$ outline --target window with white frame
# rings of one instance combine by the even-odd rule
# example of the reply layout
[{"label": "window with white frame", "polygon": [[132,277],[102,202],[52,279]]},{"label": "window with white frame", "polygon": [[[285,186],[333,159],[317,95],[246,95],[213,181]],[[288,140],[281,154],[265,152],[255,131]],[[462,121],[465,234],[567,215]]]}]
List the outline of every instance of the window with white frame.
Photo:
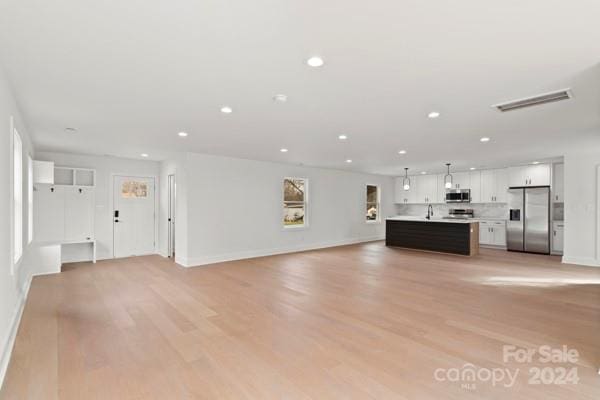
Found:
[{"label": "window with white frame", "polygon": [[308,181],[303,178],[285,178],[283,186],[283,223],[285,227],[302,227],[307,225],[307,217],[306,213],[307,207],[307,193]]},{"label": "window with white frame", "polygon": [[32,157],[28,154],[28,244],[32,243],[33,237],[33,194],[34,190],[33,183],[33,162]]},{"label": "window with white frame", "polygon": [[380,198],[379,187],[375,185],[366,185],[366,222],[376,222],[380,220]]},{"label": "window with white frame", "polygon": [[13,252],[13,262],[16,264],[20,259],[23,253],[23,169],[22,141],[19,134],[15,128],[13,131],[13,224],[14,228],[13,235],[13,241],[14,245]]}]

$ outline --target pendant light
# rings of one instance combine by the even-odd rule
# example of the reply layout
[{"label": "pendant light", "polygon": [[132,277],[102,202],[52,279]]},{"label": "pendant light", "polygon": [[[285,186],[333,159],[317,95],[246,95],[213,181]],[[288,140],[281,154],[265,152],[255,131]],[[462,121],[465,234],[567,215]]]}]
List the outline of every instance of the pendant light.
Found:
[{"label": "pendant light", "polygon": [[410,168],[405,167],[405,176],[403,179],[403,189],[406,191],[410,190],[410,179],[408,176],[408,169]]},{"label": "pendant light", "polygon": [[450,173],[450,163],[446,163],[447,169],[447,173],[444,177],[444,182],[446,190],[447,189],[451,189],[453,185],[453,178],[451,174]]}]

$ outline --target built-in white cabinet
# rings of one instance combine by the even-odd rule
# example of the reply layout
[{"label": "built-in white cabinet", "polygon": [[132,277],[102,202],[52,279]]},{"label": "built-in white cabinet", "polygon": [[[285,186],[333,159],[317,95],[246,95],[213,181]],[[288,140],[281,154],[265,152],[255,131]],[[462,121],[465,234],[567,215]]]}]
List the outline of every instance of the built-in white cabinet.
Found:
[{"label": "built-in white cabinet", "polygon": [[[38,180],[34,184],[34,241],[39,242],[54,242],[61,243],[93,241],[94,235],[95,187],[96,171],[92,169],[63,167],[56,167],[52,163],[38,162]],[[48,176],[52,176],[53,184],[47,184]]]},{"label": "built-in white cabinet", "polygon": [[554,164],[553,181],[552,191],[553,201],[559,203],[564,202],[564,163],[557,163],[559,164]]},{"label": "built-in white cabinet", "polygon": [[438,195],[437,196],[438,188],[438,180],[436,175],[422,175],[417,177],[414,177],[417,188],[417,194],[416,199],[418,203],[435,203],[439,202]]},{"label": "built-in white cabinet", "polygon": [[455,172],[457,173],[452,173],[452,189],[470,189],[470,174],[467,172]]},{"label": "built-in white cabinet", "polygon": [[56,185],[36,184],[34,194],[34,241],[39,242],[59,242],[86,241],[94,238],[94,187],[83,187]]},{"label": "built-in white cabinet", "polygon": [[478,222],[480,223],[479,230],[479,241],[480,245],[489,246],[506,247],[506,222],[503,220],[482,220]]},{"label": "built-in white cabinet", "polygon": [[470,182],[469,184],[471,199],[471,203],[482,203],[481,190],[481,171],[471,171],[469,174],[469,178]]},{"label": "built-in white cabinet", "polygon": [[556,254],[563,254],[564,242],[564,221],[556,221],[553,223],[552,242],[552,252]]},{"label": "built-in white cabinet", "polygon": [[35,184],[34,189],[34,240],[38,242],[54,241],[58,238],[64,238],[65,234],[65,187],[52,185],[39,184]]},{"label": "built-in white cabinet", "polygon": [[87,187],[74,187],[65,189],[65,233],[64,237],[66,241],[70,241],[91,240],[94,236],[93,232],[94,212],[94,189]]},{"label": "built-in white cabinet", "polygon": [[417,180],[415,176],[410,176],[410,190],[404,190],[403,185],[404,177],[399,177],[395,179],[395,203],[400,204],[412,204],[419,203],[417,196]]},{"label": "built-in white cabinet", "polygon": [[496,169],[492,170],[485,170],[481,171],[481,189],[480,202],[485,203],[502,203],[506,202],[506,198],[508,187],[508,174],[506,169]]},{"label": "built-in white cabinet", "polygon": [[54,162],[43,161],[33,160],[33,183],[50,184],[54,184]]},{"label": "built-in white cabinet", "polygon": [[550,186],[551,169],[550,164],[540,164],[534,165],[512,167],[509,168],[509,187],[515,187],[540,186]]}]

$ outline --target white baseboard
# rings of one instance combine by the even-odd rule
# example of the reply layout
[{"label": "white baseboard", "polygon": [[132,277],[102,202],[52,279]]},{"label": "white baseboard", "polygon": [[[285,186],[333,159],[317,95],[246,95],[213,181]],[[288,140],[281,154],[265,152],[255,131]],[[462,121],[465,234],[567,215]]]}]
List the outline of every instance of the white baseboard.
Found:
[{"label": "white baseboard", "polygon": [[348,239],[330,242],[292,246],[280,248],[275,248],[258,250],[244,251],[203,257],[187,258],[181,257],[176,255],[176,263],[186,267],[192,267],[223,262],[252,258],[305,251],[333,247],[348,245],[373,241],[384,240],[386,236],[382,236]]},{"label": "white baseboard", "polygon": [[21,319],[28,295],[33,276],[30,274],[23,287],[19,296],[9,328],[9,331],[4,343],[2,345],[0,363],[0,390],[4,381],[10,360],[17,334]]},{"label": "white baseboard", "polygon": [[571,264],[573,264],[585,266],[600,267],[600,261],[594,258],[581,257],[577,257],[563,256],[562,259],[562,263]]}]

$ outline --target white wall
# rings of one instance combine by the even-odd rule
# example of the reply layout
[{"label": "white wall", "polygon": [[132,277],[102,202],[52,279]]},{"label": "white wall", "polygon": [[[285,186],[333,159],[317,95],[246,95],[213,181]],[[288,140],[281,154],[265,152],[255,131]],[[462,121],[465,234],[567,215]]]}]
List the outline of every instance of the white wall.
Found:
[{"label": "white wall", "polygon": [[[179,242],[182,236],[177,234],[178,262],[187,266],[314,248],[324,247],[385,238],[385,217],[396,214],[393,203],[393,179],[388,177],[317,168],[187,153],[185,163],[187,178],[185,184],[187,207],[187,251],[182,253]],[[309,179],[308,200],[308,214],[309,226],[305,229],[284,229],[282,225],[282,186],[284,177],[301,177]],[[377,184],[381,187],[382,222],[375,224],[365,223],[366,184]],[[182,186],[178,176],[178,192]]]},{"label": "white wall", "polygon": [[[112,216],[113,206],[113,175],[117,174],[124,175],[157,177],[156,185],[157,199],[160,186],[159,176],[160,172],[160,163],[152,161],[127,159],[107,156],[98,156],[45,152],[36,152],[36,159],[46,161],[54,161],[56,166],[80,167],[96,169],[96,177],[95,200],[96,205],[95,216],[95,238],[97,242],[97,259],[113,258],[113,220]],[[89,245],[83,244],[63,246],[62,262],[87,261],[92,259],[91,249]],[[156,236],[158,239],[158,219],[156,229]],[[158,210],[158,199],[155,206]]]},{"label": "white wall", "polygon": [[565,155],[565,176],[564,180],[565,190],[565,221],[563,262],[587,265],[600,265],[599,245],[598,196],[598,168],[600,164],[600,144],[593,146],[570,150]]},{"label": "white wall", "polygon": [[[28,191],[27,154],[34,155],[27,127],[22,117],[12,91],[0,66],[0,203],[0,385],[4,376],[17,327],[17,323],[21,313],[32,274],[36,273],[35,266],[25,263],[28,250],[27,240],[28,234],[28,209],[27,205]],[[12,145],[12,133],[10,129],[11,116],[22,139],[23,145],[23,240],[24,255],[13,271],[12,264],[11,238],[12,234],[11,220],[12,194],[10,189],[12,185],[12,168],[11,163]]]}]

